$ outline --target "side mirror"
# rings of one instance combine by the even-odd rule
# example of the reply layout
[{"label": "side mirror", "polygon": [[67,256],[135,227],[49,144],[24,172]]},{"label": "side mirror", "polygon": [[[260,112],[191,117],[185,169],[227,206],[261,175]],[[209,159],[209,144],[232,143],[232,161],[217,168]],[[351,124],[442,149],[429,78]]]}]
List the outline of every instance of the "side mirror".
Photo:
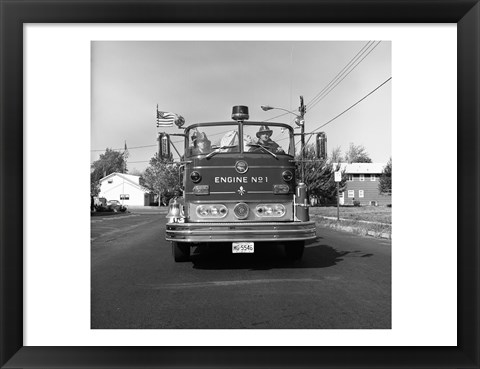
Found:
[{"label": "side mirror", "polygon": [[324,160],[327,158],[327,138],[325,132],[321,132],[316,135],[316,152],[317,158]]},{"label": "side mirror", "polygon": [[162,132],[162,133],[159,134],[158,139],[157,139],[159,143],[158,154],[161,159],[169,159],[171,158],[170,145],[170,139],[168,134]]}]

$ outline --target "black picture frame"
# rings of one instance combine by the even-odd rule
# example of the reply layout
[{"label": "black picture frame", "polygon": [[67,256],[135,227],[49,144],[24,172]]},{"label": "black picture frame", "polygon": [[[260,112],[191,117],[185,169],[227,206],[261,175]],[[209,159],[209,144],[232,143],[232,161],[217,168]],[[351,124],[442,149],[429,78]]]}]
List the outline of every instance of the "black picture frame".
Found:
[{"label": "black picture frame", "polygon": [[[480,6],[477,0],[388,0],[378,1],[356,0],[277,0],[241,1],[209,0],[71,1],[34,0],[30,1],[0,0],[1,27],[0,180],[1,294],[0,365],[5,368],[188,368],[206,367],[213,368],[300,368],[306,367],[331,368],[345,367],[420,368],[479,368],[479,234],[479,130]],[[454,347],[23,347],[23,128],[23,24],[28,23],[164,23],[368,23],[456,23],[458,42],[458,225],[458,345]]]}]

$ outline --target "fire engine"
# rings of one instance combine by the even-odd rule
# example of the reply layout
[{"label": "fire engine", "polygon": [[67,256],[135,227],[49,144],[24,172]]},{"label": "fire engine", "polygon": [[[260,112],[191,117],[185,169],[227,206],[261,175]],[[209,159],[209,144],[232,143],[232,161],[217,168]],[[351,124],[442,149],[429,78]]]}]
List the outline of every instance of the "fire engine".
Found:
[{"label": "fire engine", "polygon": [[[293,127],[288,124],[249,121],[248,106],[233,106],[232,121],[220,122],[194,123],[183,129],[184,121],[176,124],[185,132],[181,134],[158,134],[160,157],[171,157],[170,148],[172,144],[170,136],[182,136],[184,141],[184,155],[180,165],[183,184],[182,190],[183,194],[172,199],[169,204],[166,227],[166,240],[171,242],[173,258],[176,262],[189,261],[192,247],[207,244],[220,247],[228,247],[232,253],[253,253],[264,244],[274,242],[284,245],[287,257],[294,260],[301,259],[306,242],[316,238],[315,222],[309,219],[306,185],[300,181],[295,164],[295,135]],[[322,132],[317,138],[318,151],[325,152],[325,136]],[[302,135],[302,147],[303,151],[304,139]]]}]

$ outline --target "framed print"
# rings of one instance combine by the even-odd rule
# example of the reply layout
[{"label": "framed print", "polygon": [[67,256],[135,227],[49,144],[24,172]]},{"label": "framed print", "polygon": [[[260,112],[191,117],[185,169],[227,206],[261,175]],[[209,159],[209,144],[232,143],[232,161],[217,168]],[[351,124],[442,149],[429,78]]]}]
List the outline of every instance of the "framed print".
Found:
[{"label": "framed print", "polygon": [[[2,368],[99,367],[420,367],[478,368],[478,240],[479,48],[480,6],[477,1],[299,1],[217,2],[121,1],[0,1],[1,17],[1,326],[0,363]],[[368,244],[348,233],[335,243],[324,234],[312,247],[285,245],[274,259],[257,243],[272,229],[290,235],[288,241],[298,241],[287,221],[310,222],[304,210],[327,200],[325,195],[307,196],[301,181],[290,187],[295,169],[295,144],[302,145],[301,179],[316,171],[303,157],[305,121],[313,117],[331,132],[316,132],[311,161],[322,160],[340,142],[367,142],[373,159],[342,175],[332,171],[331,189],[336,189],[336,210],[385,206],[391,219],[388,234],[383,230],[363,234]],[[173,177],[187,173],[183,188],[155,192],[144,170],[153,161],[135,156],[146,145],[157,158],[174,157],[180,165]],[[210,240],[228,243],[227,264],[203,257],[190,262],[206,223]],[[333,76],[357,51],[359,70],[337,78],[322,96],[324,81],[315,81],[318,68]],[[388,162],[395,163],[397,176],[382,197],[371,197],[385,171],[383,165],[371,173],[376,161]],[[358,129],[352,124],[334,133],[335,122],[363,107],[368,114],[354,121],[374,128]],[[120,169],[107,172],[99,162],[111,145],[123,160]],[[311,114],[315,107],[337,85],[343,88],[339,104],[323,104],[323,116]],[[264,117],[275,109],[293,114],[291,127]],[[163,240],[142,249],[144,227]],[[127,211],[138,205],[156,209],[152,218]],[[214,162],[218,171],[209,183],[204,171]],[[188,251],[175,238],[180,234],[194,244]],[[227,219],[228,232],[217,229],[216,218]],[[277,182],[269,183],[275,166],[282,168]],[[166,234],[173,247],[158,252]],[[267,200],[291,194],[294,202]],[[216,193],[218,202],[201,202],[210,193]],[[232,175],[221,164],[224,157],[231,161]],[[118,258],[105,263],[114,244]],[[218,201],[227,191],[237,202]],[[233,237],[239,220],[242,225],[241,239]],[[127,165],[143,170],[141,175],[126,171]],[[119,228],[133,243],[121,243]],[[154,138],[151,143],[139,134],[142,129]],[[298,81],[308,81],[312,90],[306,90]],[[258,220],[267,217],[261,228],[256,228]],[[179,190],[196,200],[179,197]],[[193,224],[185,225],[185,211]],[[162,173],[176,168],[165,164]]]}]

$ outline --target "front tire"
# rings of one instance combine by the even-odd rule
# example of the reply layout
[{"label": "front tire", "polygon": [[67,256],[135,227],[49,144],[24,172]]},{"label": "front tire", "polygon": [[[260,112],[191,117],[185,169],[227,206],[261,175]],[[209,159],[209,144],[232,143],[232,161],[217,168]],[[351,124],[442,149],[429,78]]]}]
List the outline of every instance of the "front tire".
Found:
[{"label": "front tire", "polygon": [[293,260],[299,260],[302,258],[304,251],[305,245],[304,241],[297,241],[285,245],[285,252],[287,256],[288,259]]},{"label": "front tire", "polygon": [[190,245],[187,243],[176,242],[172,242],[172,252],[175,262],[185,262],[190,260]]}]

